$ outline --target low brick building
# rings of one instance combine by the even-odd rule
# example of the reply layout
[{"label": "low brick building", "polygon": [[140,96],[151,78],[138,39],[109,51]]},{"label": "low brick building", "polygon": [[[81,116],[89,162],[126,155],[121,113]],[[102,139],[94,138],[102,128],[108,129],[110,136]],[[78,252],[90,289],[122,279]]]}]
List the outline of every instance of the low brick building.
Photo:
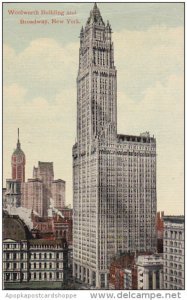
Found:
[{"label": "low brick building", "polygon": [[137,278],[135,262],[135,258],[134,254],[124,254],[126,255],[119,256],[115,258],[111,264],[109,271],[109,288],[112,289],[116,289],[120,290],[127,289],[136,289],[137,287]]}]

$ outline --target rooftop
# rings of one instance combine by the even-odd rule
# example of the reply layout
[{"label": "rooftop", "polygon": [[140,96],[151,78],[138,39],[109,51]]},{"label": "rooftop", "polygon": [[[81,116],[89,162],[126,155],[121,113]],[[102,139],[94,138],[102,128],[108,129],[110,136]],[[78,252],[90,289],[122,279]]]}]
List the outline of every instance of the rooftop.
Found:
[{"label": "rooftop", "polygon": [[164,216],[163,218],[164,222],[168,222],[180,224],[184,223],[184,215],[179,215],[181,216]]},{"label": "rooftop", "polygon": [[148,133],[146,134],[140,134],[139,136],[131,135],[118,134],[117,137],[119,142],[123,142],[128,141],[138,143],[136,142],[143,143],[156,143],[156,139],[153,137],[155,136],[151,137]]}]

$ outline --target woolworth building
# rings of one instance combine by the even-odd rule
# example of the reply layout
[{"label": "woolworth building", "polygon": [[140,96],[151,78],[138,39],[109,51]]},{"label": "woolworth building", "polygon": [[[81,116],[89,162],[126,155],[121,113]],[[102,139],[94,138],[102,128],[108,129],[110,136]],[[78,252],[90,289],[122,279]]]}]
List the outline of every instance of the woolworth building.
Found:
[{"label": "woolworth building", "polygon": [[73,147],[73,203],[74,215],[73,238],[73,273],[74,277],[92,286],[99,288],[108,288],[108,273],[111,260],[116,254],[127,252],[146,251],[154,251],[156,247],[156,232],[155,225],[157,200],[156,199],[156,140],[148,132],[135,136],[117,133],[117,72],[114,60],[114,51],[111,26],[108,21],[104,22],[97,5],[95,4],[86,23],[85,27],[80,30],[79,66],[77,80],[77,141]]}]

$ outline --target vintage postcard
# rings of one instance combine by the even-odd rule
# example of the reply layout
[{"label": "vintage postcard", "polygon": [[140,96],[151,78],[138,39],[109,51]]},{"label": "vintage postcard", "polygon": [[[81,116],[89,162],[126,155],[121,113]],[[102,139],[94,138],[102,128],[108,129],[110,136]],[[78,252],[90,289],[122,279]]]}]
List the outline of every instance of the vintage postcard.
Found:
[{"label": "vintage postcard", "polygon": [[90,290],[87,299],[100,297],[121,298],[140,298],[142,290],[146,290],[148,297],[180,297],[185,288],[184,267],[184,3],[151,2],[139,3],[46,2],[3,2],[3,197],[2,264],[3,290],[44,290],[49,294],[55,290],[54,297],[81,297],[81,290]]}]

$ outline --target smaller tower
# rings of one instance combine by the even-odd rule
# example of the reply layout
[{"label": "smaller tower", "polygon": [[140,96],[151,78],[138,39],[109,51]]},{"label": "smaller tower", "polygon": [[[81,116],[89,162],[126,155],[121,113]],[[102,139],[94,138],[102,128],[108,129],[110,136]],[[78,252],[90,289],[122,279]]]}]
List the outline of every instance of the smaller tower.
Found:
[{"label": "smaller tower", "polygon": [[12,179],[16,180],[20,182],[25,182],[25,165],[26,161],[25,159],[25,155],[21,148],[21,145],[19,139],[19,127],[18,130],[18,134],[17,147],[14,151],[12,155],[11,161],[12,169]]}]

